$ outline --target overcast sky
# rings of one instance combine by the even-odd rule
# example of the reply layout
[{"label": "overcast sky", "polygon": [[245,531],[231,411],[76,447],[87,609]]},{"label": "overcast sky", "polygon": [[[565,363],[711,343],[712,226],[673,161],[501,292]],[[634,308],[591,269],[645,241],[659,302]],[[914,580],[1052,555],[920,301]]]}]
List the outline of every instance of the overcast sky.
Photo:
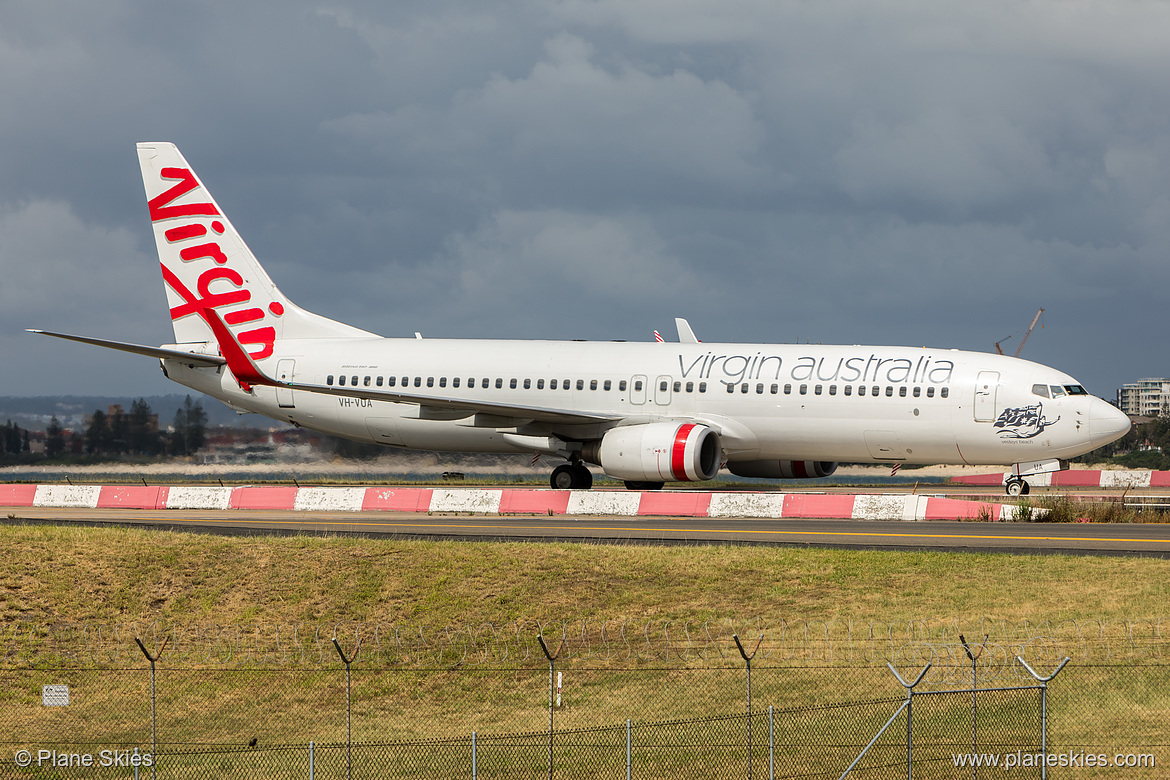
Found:
[{"label": "overcast sky", "polygon": [[1170,274],[1170,5],[1158,2],[874,0],[586,0],[164,3],[128,0],[8,0],[0,15],[0,395],[175,392],[154,361],[25,334],[31,326],[150,344],[173,341],[134,146],[137,141],[176,142],[284,293],[309,309],[387,336],[650,339],[654,328],[674,339],[673,317],[686,316],[702,340],[893,344],[992,351],[1001,338],[1011,355],[1038,307],[1048,310],[1021,355],[1066,371],[1109,399],[1121,383],[1170,374],[1166,304]]}]

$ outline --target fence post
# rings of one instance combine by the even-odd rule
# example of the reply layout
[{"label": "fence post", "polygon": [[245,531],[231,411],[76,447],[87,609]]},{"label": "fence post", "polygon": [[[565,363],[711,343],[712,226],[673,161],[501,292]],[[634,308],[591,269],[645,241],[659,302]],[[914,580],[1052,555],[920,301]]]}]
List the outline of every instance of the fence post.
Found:
[{"label": "fence post", "polygon": [[553,750],[554,708],[555,662],[559,657],[564,645],[564,637],[561,641],[555,654],[550,653],[542,634],[538,634],[538,641],[549,662],[549,730],[548,753],[548,774],[549,780],[553,779]]},{"label": "fence post", "polygon": [[156,654],[152,656],[146,649],[140,637],[135,636],[135,641],[150,664],[151,710],[151,773],[152,779],[156,777],[157,755],[157,729],[156,706],[156,663],[166,646],[169,636],[165,636]]},{"label": "fence post", "polygon": [[746,662],[747,711],[748,741],[747,745],[748,757],[748,780],[752,780],[752,699],[751,676],[751,663],[764,637],[762,632],[750,656],[745,650],[737,634],[733,634],[733,638],[742,657]]},{"label": "fence post", "polygon": [[[973,653],[964,636],[960,633],[959,638],[972,665],[972,755],[977,754],[977,661],[984,650],[989,635],[985,634],[983,642],[979,646],[978,653]],[[972,779],[977,778],[977,766],[972,765]]]},{"label": "fence post", "polygon": [[313,741],[309,741],[309,780],[314,780],[315,770],[315,746]]},{"label": "fence post", "polygon": [[769,705],[769,780],[774,780],[774,709],[773,705]]},{"label": "fence post", "polygon": [[912,780],[912,706],[913,688],[921,682],[927,672],[931,667],[932,663],[927,663],[912,684],[906,682],[891,663],[887,662],[887,666],[891,670],[902,686],[906,689],[907,697],[905,704],[907,719],[907,779]]},{"label": "fence post", "polygon": [[626,737],[626,758],[627,780],[632,780],[632,721],[627,718]]},{"label": "fence post", "polygon": [[346,711],[347,733],[346,745],[347,771],[347,779],[352,780],[352,738],[351,721],[352,717],[351,702],[351,664],[360,650],[360,637],[353,657],[347,657],[341,648],[335,635],[332,641],[339,656],[345,665],[346,673]]},{"label": "fence post", "polygon": [[472,775],[472,780],[477,780],[477,732],[473,730],[472,735],[471,743]]},{"label": "fence post", "polygon": [[1041,780],[1046,780],[1047,757],[1047,684],[1058,675],[1071,660],[1067,655],[1050,676],[1042,677],[1036,672],[1019,656],[1015,657],[1039,684],[1041,692],[1041,752],[1044,760],[1041,764]]}]

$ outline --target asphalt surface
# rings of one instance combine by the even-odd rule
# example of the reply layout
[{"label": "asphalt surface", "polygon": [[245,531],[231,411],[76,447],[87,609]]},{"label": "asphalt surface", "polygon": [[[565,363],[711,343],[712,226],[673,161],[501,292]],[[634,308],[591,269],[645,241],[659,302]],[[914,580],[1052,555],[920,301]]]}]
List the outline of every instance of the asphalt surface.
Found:
[{"label": "asphalt surface", "polygon": [[454,515],[374,512],[352,513],[245,510],[214,511],[35,508],[4,509],[7,518],[0,522],[130,526],[231,535],[356,535],[369,537],[447,539],[470,541],[563,541],[622,544],[738,544],[898,550],[932,550],[1040,554],[1170,557],[1170,524],[1041,524],[718,518]]}]

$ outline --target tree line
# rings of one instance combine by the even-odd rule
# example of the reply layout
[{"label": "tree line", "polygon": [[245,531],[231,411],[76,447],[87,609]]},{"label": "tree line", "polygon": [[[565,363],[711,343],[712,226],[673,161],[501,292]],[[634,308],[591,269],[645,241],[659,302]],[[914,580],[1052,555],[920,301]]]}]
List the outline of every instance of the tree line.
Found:
[{"label": "tree line", "polygon": [[[117,457],[128,456],[183,456],[192,454],[202,448],[206,437],[207,415],[200,402],[187,397],[183,405],[176,412],[169,430],[163,430],[149,404],[142,398],[133,401],[129,413],[116,405],[107,412],[96,410],[90,415],[85,431],[66,431],[54,414],[45,430],[44,457],[51,459],[69,456]],[[2,429],[3,451],[6,460],[32,458],[29,432],[8,420]]]}]

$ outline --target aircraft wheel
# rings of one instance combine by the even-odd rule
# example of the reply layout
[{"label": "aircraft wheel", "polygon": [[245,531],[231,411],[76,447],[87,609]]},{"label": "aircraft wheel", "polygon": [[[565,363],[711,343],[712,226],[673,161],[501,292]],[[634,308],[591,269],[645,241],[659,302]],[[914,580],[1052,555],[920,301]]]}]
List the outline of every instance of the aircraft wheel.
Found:
[{"label": "aircraft wheel", "polygon": [[561,490],[574,489],[576,480],[573,466],[566,464],[562,464],[554,469],[550,478],[550,483],[552,488]]},{"label": "aircraft wheel", "polygon": [[593,484],[593,474],[584,466],[578,464],[571,467],[573,474],[573,489],[587,490],[592,488]]},{"label": "aircraft wheel", "polygon": [[637,481],[625,481],[625,485],[628,490],[635,491],[653,491],[662,489],[665,483],[661,482]]},{"label": "aircraft wheel", "polygon": [[1012,478],[1007,481],[1005,485],[1005,490],[1007,495],[1015,497],[1028,494],[1030,491],[1030,486],[1025,480],[1017,478]]}]

